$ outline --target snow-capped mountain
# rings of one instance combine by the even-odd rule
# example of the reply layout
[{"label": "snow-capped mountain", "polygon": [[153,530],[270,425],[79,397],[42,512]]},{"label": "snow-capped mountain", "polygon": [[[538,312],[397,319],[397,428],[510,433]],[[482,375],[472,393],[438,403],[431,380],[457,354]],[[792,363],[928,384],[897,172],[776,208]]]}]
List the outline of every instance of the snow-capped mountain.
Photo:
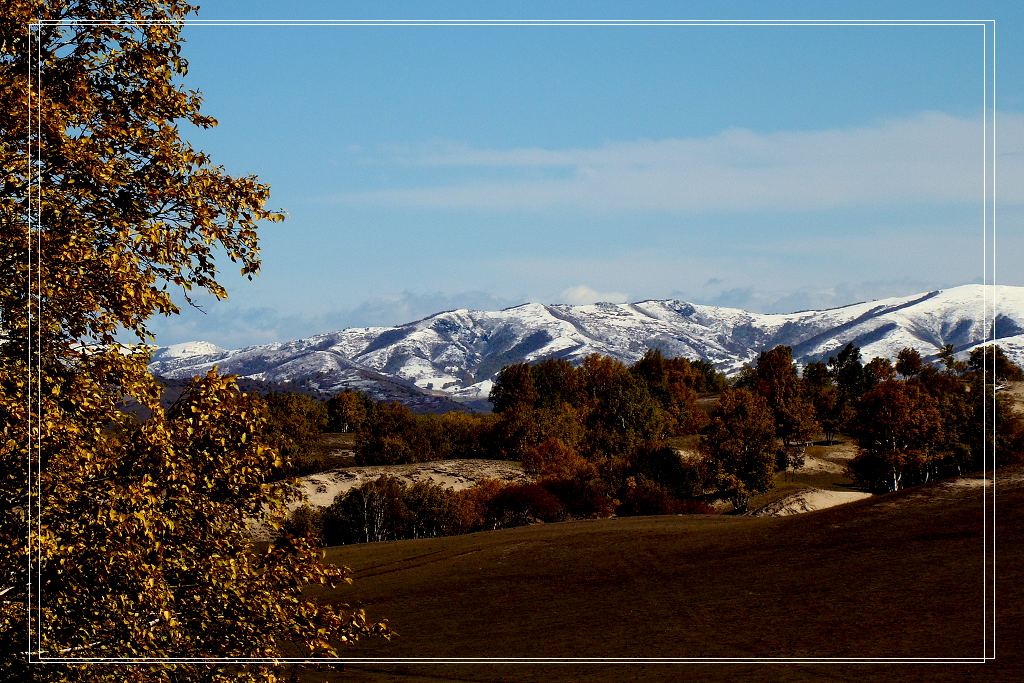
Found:
[{"label": "snow-capped mountain", "polygon": [[1015,362],[1024,363],[1024,287],[968,285],[948,289],[845,306],[833,309],[770,315],[670,300],[625,304],[561,305],[527,304],[499,311],[451,310],[396,327],[353,328],[289,342],[226,351],[206,342],[192,342],[156,349],[150,367],[154,373],[171,378],[191,377],[217,365],[219,370],[273,383],[290,382],[329,393],[353,387],[375,396],[409,401],[416,396],[476,400],[487,397],[493,376],[506,364],[560,357],[576,362],[595,352],[633,363],[649,348],[659,348],[665,355],[707,359],[725,373],[735,372],[762,352],[782,343],[791,347],[796,361],[804,363],[832,356],[849,341],[860,347],[864,360],[877,356],[894,358],[903,347],[913,347],[926,357],[933,357],[944,344],[952,344],[962,355],[993,336]]}]

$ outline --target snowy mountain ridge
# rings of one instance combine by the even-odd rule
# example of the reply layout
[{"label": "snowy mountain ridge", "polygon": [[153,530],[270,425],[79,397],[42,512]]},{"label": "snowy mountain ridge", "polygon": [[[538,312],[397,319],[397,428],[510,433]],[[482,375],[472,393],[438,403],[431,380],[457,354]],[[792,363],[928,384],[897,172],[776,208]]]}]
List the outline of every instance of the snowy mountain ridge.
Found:
[{"label": "snowy mountain ridge", "polygon": [[493,376],[506,364],[557,357],[576,362],[595,352],[630,363],[637,361],[648,348],[657,348],[666,355],[706,359],[726,373],[736,372],[764,351],[782,343],[793,348],[793,356],[800,364],[829,357],[850,341],[860,347],[865,361],[875,356],[894,358],[903,347],[914,347],[925,357],[933,357],[947,343],[963,354],[993,337],[1016,363],[1024,363],[1024,287],[966,285],[942,290],[854,304],[833,309],[782,314],[764,314],[673,300],[652,300],[626,304],[550,305],[530,303],[498,311],[453,310],[399,326],[352,328],[288,342],[225,350],[207,342],[190,342],[156,349],[150,367],[155,374],[178,379],[206,372],[216,364],[220,371],[274,383],[292,382],[330,393],[353,387],[380,398],[392,398],[395,393],[477,400],[487,398]]}]

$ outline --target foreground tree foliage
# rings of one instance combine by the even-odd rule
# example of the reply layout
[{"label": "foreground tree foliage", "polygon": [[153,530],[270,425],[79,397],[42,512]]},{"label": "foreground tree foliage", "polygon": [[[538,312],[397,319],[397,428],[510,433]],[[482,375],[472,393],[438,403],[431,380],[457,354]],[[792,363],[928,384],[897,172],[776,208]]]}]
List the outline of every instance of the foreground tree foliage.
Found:
[{"label": "foreground tree foliage", "polygon": [[[289,651],[331,655],[342,644],[387,627],[368,623],[361,612],[309,601],[302,592],[306,585],[347,582],[348,570],[322,565],[310,540],[285,533],[263,550],[251,543],[250,523],[278,526],[295,486],[267,481],[271,466],[284,464],[265,439],[266,406],[262,401],[239,392],[232,379],[212,374],[195,381],[169,413],[160,409],[157,386],[146,370],[147,350],[122,348],[115,337],[124,330],[146,341],[150,316],[178,312],[173,296],[199,288],[223,299],[214,256],[223,254],[250,276],[259,270],[257,224],[282,218],[265,207],[270,190],[255,177],[232,177],[179,136],[182,123],[208,129],[217,122],[200,111],[201,96],[180,84],[188,66],[180,54],[180,20],[194,9],[177,1],[44,2],[17,0],[6,3],[0,25],[0,155],[5,189],[0,197],[0,589],[0,679],[27,680],[25,633],[33,633],[34,657],[278,657]],[[45,669],[56,680],[277,680],[272,668],[220,669],[192,664],[119,668],[70,664]],[[141,423],[120,409],[130,397],[153,415]],[[29,592],[28,547],[33,548],[35,586]],[[43,24],[29,35],[28,24],[38,19],[67,22]],[[26,464],[39,478],[26,491]],[[154,23],[94,23],[127,18]],[[39,57],[30,71],[29,52]]]}]

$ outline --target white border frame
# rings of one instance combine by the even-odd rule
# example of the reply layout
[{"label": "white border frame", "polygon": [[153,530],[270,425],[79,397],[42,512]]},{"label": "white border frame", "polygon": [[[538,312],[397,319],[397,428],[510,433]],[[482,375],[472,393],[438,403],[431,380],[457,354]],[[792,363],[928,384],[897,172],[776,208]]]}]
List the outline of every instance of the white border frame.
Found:
[{"label": "white border frame", "polygon": [[[32,93],[28,94],[29,166],[29,229],[28,322],[31,341],[33,313],[41,319],[42,300],[31,292],[33,257],[30,231],[41,223],[41,184],[38,180],[34,215],[31,182],[35,170],[42,166],[41,140],[41,108],[42,76],[36,32],[41,26],[174,24],[214,26],[465,27],[709,27],[713,26],[866,27],[952,26],[982,28],[983,80],[983,190],[982,213],[984,310],[982,316],[983,328],[988,335],[990,296],[994,296],[994,242],[995,20],[665,20],[595,19],[591,20],[451,19],[392,20],[380,19],[354,20],[255,20],[187,19],[178,22],[122,20],[38,20],[28,24],[29,50],[29,84],[35,70],[37,107],[35,124],[37,137],[33,138]],[[983,654],[979,657],[894,657],[872,658],[842,657],[725,657],[605,658],[596,657],[506,658],[366,658],[354,657],[274,658],[156,657],[150,658],[42,657],[34,645],[31,615],[28,620],[28,664],[251,664],[274,665],[297,664],[457,664],[478,663],[501,664],[709,664],[732,663],[765,664],[981,664],[995,659],[995,473],[993,467],[990,487],[983,487]],[[29,571],[28,615],[41,586],[41,561],[41,549],[30,546],[34,506],[42,507],[41,473],[35,471],[36,501],[28,503]],[[32,350],[28,354],[29,454],[32,450]],[[41,429],[41,368],[37,368],[37,427]],[[986,443],[983,461],[986,474],[995,454],[988,455]],[[33,480],[32,457],[28,457],[28,493]],[[37,599],[37,621],[41,623],[41,599]],[[37,292],[41,292],[41,275],[37,268]],[[37,249],[41,255],[41,233],[37,232]],[[36,341],[37,352],[41,358],[41,336]],[[37,536],[42,524],[36,514]],[[37,455],[41,454],[41,443],[36,444]],[[988,420],[986,401],[982,412]],[[987,506],[991,487],[991,510]],[[993,605],[989,618],[989,599]],[[988,543],[991,534],[991,559]]]}]

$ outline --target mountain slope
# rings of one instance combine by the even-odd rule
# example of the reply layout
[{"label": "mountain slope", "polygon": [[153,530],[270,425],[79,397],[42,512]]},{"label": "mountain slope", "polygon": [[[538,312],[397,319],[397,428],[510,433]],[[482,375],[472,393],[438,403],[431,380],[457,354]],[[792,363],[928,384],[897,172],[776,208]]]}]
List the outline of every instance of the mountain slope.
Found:
[{"label": "mountain slope", "polygon": [[291,382],[328,392],[355,387],[380,398],[417,396],[469,400],[487,398],[493,376],[505,364],[559,357],[575,362],[595,352],[632,363],[651,347],[668,355],[707,359],[723,372],[735,372],[763,351],[780,344],[789,345],[800,363],[827,358],[850,341],[860,347],[865,360],[878,356],[894,358],[901,348],[914,347],[926,357],[934,357],[944,344],[953,344],[958,352],[966,352],[994,335],[1017,363],[1024,362],[1024,287],[967,285],[953,288],[850,305],[834,309],[783,314],[763,314],[671,300],[626,304],[562,305],[527,304],[499,311],[451,310],[396,327],[353,328],[298,340],[227,351],[202,341],[157,349],[150,367],[155,373],[172,378],[190,377],[217,365],[220,370],[270,382]]}]

